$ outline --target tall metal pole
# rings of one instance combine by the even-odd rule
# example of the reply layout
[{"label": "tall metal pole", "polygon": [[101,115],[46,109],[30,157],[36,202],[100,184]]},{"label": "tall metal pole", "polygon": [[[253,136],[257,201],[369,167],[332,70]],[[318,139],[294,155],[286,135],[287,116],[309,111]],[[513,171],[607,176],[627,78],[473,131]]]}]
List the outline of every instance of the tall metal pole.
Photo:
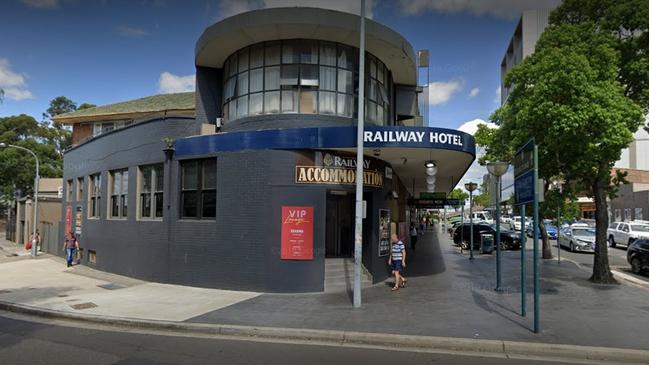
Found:
[{"label": "tall metal pole", "polygon": [[561,248],[559,243],[560,233],[561,220],[560,219],[560,201],[557,206],[557,224],[556,228],[557,230],[557,251],[558,263],[560,264],[561,259],[560,258],[560,254]]},{"label": "tall metal pole", "polygon": [[473,191],[470,191],[470,260],[474,260],[473,253],[473,247],[474,237],[473,226],[472,207],[472,197]]},{"label": "tall metal pole", "polygon": [[37,255],[37,240],[36,236],[38,213],[37,215],[38,207],[39,181],[40,180],[39,173],[39,161],[37,157],[34,153],[30,151],[33,155],[35,159],[36,163],[36,175],[34,181],[34,195],[33,218],[33,229],[32,242],[31,257],[36,259]]},{"label": "tall metal pole", "polygon": [[539,300],[540,292],[539,263],[538,245],[539,223],[539,211],[538,207],[539,203],[538,178],[538,148],[535,143],[534,148],[534,202],[533,209],[534,219],[534,227],[533,232],[534,236],[533,241],[534,253],[533,251],[534,295],[534,332],[539,334],[540,328],[539,324],[540,306]]},{"label": "tall metal pole", "polygon": [[496,235],[495,239],[496,247],[496,286],[495,291],[501,291],[501,258],[500,235],[500,191],[501,177],[497,175],[496,180],[497,187],[496,202]]},{"label": "tall metal pole", "polygon": [[354,274],[353,297],[353,308],[361,308],[361,273],[362,251],[362,213],[363,191],[363,160],[364,156],[363,151],[364,109],[364,101],[365,55],[365,0],[361,0],[360,37],[359,64],[359,83],[358,106],[357,141],[356,186],[355,238],[354,255]]},{"label": "tall metal pole", "polygon": [[527,293],[526,282],[526,245],[525,222],[525,204],[520,205],[521,223],[521,234],[520,238],[521,246],[521,316],[526,317],[526,297]]},{"label": "tall metal pole", "polygon": [[462,247],[463,243],[463,235],[464,227],[463,229],[464,219],[464,209],[465,201],[462,201],[461,212],[461,221],[460,230],[461,234],[460,247]]}]

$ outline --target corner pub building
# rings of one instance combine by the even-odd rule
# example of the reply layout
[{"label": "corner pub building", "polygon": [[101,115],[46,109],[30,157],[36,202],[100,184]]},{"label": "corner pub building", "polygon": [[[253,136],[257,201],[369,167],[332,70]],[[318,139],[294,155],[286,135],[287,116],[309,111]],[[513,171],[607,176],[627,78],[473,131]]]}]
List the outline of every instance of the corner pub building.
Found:
[{"label": "corner pub building", "polygon": [[[325,291],[326,261],[352,257],[354,241],[355,160],[358,77],[359,16],[316,8],[274,8],[243,13],[220,21],[206,29],[195,46],[196,92],[160,95],[58,115],[56,120],[73,126],[73,145],[64,155],[64,197],[61,239],[65,230],[76,231],[84,251],[82,263],[103,271],[159,282],[214,288],[275,292],[318,292]],[[457,130],[423,127],[419,114],[415,56],[412,46],[396,32],[372,20],[366,20],[366,108],[364,173],[363,266],[374,284],[390,275],[386,264],[390,231],[405,237],[414,208],[407,200],[429,190],[450,192],[476,157],[473,137]],[[436,162],[437,174],[426,183],[425,163]]]}]

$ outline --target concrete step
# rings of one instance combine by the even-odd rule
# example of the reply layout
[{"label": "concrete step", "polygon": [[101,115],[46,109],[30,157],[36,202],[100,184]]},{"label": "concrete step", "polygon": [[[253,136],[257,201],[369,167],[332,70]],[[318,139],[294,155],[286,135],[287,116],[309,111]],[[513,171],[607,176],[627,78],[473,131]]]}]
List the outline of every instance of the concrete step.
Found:
[{"label": "concrete step", "polygon": [[[325,292],[340,292],[352,289],[354,277],[354,263],[352,258],[334,258],[334,259],[325,259]],[[372,277],[363,266],[363,271],[361,277],[361,284],[363,288],[368,287],[372,285]]]}]

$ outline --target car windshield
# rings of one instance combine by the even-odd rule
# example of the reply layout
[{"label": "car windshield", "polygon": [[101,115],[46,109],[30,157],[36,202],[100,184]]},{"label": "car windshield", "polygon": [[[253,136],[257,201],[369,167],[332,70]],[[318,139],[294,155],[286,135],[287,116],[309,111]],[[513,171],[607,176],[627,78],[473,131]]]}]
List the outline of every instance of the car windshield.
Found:
[{"label": "car windshield", "polygon": [[515,217],[512,219],[516,222],[520,222],[521,218],[519,217]]},{"label": "car windshield", "polygon": [[491,220],[492,218],[490,214],[486,212],[482,213],[482,214],[485,220]]},{"label": "car windshield", "polygon": [[632,224],[631,227],[633,231],[648,232],[649,232],[649,225],[640,225]]},{"label": "car windshield", "polygon": [[573,229],[573,232],[572,232],[574,236],[583,236],[594,237],[595,235],[595,231],[591,229],[583,228],[576,228],[578,229]]}]

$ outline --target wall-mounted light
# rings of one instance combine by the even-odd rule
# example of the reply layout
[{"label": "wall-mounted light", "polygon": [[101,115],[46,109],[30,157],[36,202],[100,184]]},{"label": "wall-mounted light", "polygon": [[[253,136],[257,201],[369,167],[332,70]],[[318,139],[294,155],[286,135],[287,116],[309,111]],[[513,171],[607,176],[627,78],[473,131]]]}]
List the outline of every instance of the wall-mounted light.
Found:
[{"label": "wall-mounted light", "polygon": [[425,162],[425,167],[428,168],[435,167],[436,165],[435,161],[430,160]]}]

